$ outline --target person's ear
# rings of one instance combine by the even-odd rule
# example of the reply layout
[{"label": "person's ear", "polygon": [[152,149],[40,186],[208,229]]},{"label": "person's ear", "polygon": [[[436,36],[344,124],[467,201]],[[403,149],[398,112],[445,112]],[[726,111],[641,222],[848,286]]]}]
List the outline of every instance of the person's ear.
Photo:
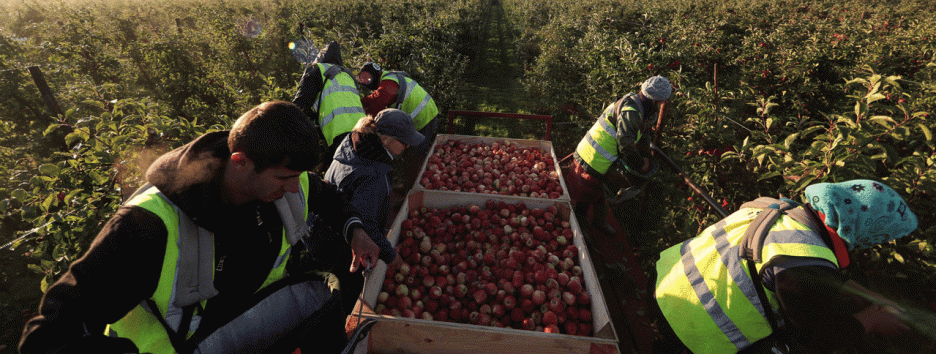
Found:
[{"label": "person's ear", "polygon": [[245,154],[241,152],[236,152],[231,154],[231,158],[230,159],[232,164],[239,169],[246,170],[253,170],[254,165],[250,158]]}]

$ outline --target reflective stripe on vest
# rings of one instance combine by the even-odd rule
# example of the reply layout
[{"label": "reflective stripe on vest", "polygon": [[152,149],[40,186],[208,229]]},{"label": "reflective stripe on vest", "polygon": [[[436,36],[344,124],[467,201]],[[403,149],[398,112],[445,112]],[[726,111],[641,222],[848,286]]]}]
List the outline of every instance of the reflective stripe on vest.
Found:
[{"label": "reflective stripe on vest", "polygon": [[[586,163],[599,173],[605,174],[613,162],[617,161],[618,155],[618,148],[617,131],[614,124],[611,121],[615,104],[611,103],[605,110],[578,145],[576,151],[581,158]],[[633,107],[626,105],[622,105],[621,110],[640,112]]]},{"label": "reflective stripe on vest", "polygon": [[333,78],[328,78],[325,74],[331,64],[318,63],[324,85],[318,100],[313,105],[314,109],[319,113],[318,122],[328,145],[332,145],[337,135],[351,131],[360,119],[366,115],[361,102],[360,95],[353,78],[348,73],[341,71]]},{"label": "reflective stripe on vest", "polygon": [[[151,299],[156,303],[158,312],[174,332],[180,328],[183,310],[187,306],[199,303],[203,309],[207,300],[218,293],[213,287],[214,263],[214,241],[212,233],[198,226],[155,187],[150,187],[141,193],[136,194],[125,204],[139,206],[156,214],[163,222],[168,232],[166,251],[158,285]],[[118,336],[131,339],[141,352],[156,353],[174,353],[168,334],[146,302],[142,302],[115,323],[107,326],[104,333],[109,336]],[[300,189],[298,193],[288,193],[275,202],[284,226],[282,245],[275,264],[260,289],[283,277],[291,246],[299,240],[301,230],[289,225],[304,225],[308,209],[306,201],[309,188],[308,175],[304,172],[300,177]],[[189,323],[188,338],[199,326],[201,318],[197,309]],[[282,210],[285,204],[289,204],[287,213]],[[302,220],[293,220],[297,215],[301,215]]]},{"label": "reflective stripe on vest", "polygon": [[[766,290],[770,304],[761,304],[747,269],[738,254],[738,248],[747,227],[761,209],[744,208],[708,228],[700,235],[663,251],[657,265],[658,276],[655,295],[661,310],[676,334],[691,351],[697,353],[734,353],[769,335],[772,331],[763,311],[773,311],[777,307],[776,296],[771,292]],[[832,251],[826,247],[820,236],[792,218],[784,215],[773,225],[764,242],[763,262],[756,265],[759,273],[762,266],[777,256],[793,256],[825,259],[837,265],[836,259]]]},{"label": "reflective stripe on vest", "polygon": [[[391,72],[385,72],[382,76],[381,80],[388,80],[396,82],[401,88],[403,98],[402,103],[395,108],[402,110],[410,115],[413,119],[416,130],[420,130],[428,124],[438,113],[438,109],[434,101],[425,89],[420,85],[402,72],[396,71]],[[401,97],[398,91],[398,97]]]}]

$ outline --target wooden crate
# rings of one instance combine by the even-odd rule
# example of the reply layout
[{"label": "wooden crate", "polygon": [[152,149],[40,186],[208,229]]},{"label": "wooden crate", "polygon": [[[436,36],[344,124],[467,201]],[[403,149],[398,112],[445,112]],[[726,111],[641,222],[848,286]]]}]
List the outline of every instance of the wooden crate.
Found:
[{"label": "wooden crate", "polygon": [[[417,179],[413,188],[415,190],[431,190],[423,187],[419,181],[426,170],[429,158],[434,153],[437,146],[447,143],[449,141],[456,140],[463,143],[472,144],[486,143],[491,144],[495,142],[509,142],[521,147],[530,148],[536,148],[548,151],[554,162],[554,169],[557,174],[558,181],[562,189],[562,194],[558,199],[544,198],[529,198],[536,199],[570,201],[570,197],[562,173],[557,156],[550,141],[538,140],[497,138],[493,137],[473,136],[442,134],[438,134],[436,140],[423,162]],[[504,195],[496,194],[483,194],[497,197]],[[457,192],[451,191],[455,193],[468,193],[466,192]]]},{"label": "wooden crate", "polygon": [[574,234],[572,242],[579,248],[578,263],[581,268],[585,287],[591,296],[593,334],[589,337],[474,325],[378,315],[367,310],[374,308],[387,270],[387,265],[381,261],[367,279],[363,298],[356,307],[365,309],[362,317],[372,319],[378,322],[371,330],[368,338],[359,344],[356,352],[365,353],[540,353],[620,353],[616,334],[579,225],[567,202],[546,199],[438,191],[411,191],[395,219],[388,236],[391,243],[396,245],[400,236],[401,222],[407,218],[410,210],[422,207],[439,208],[471,204],[482,205],[489,199],[509,203],[523,202],[530,208],[545,208],[551,205],[556,206],[562,216],[568,216]]}]

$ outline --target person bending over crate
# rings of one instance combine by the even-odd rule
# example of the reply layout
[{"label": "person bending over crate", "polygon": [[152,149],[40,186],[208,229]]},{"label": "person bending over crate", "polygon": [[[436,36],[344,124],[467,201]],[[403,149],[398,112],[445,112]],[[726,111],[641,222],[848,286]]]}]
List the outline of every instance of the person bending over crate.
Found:
[{"label": "person bending over crate", "polygon": [[[400,260],[391,244],[386,238],[387,232],[386,226],[391,216],[389,173],[392,169],[392,160],[410,146],[416,146],[425,139],[415,128],[411,117],[403,111],[391,108],[383,110],[374,117],[368,116],[360,120],[351,133],[340,144],[332,162],[325,174],[324,178],[349,195],[353,208],[361,217],[368,234],[374,242],[380,246],[379,258],[393,268],[399,264]],[[345,309],[351,311],[363,287],[364,280],[362,272],[347,272],[345,268],[337,268],[332,270],[339,278],[345,302]],[[344,259],[351,255],[343,255]]]},{"label": "person bending over crate", "polygon": [[663,251],[656,266],[655,296],[657,308],[657,325],[662,335],[654,345],[654,353],[684,353],[687,347],[693,353],[826,353],[843,351],[849,353],[881,353],[867,339],[878,335],[893,337],[908,331],[910,322],[900,306],[850,280],[840,270],[849,266],[849,251],[867,248],[905,236],[917,228],[917,218],[897,192],[880,182],[868,180],[854,180],[838,183],[820,183],[806,187],[803,205],[789,199],[760,198],[742,205],[739,210],[706,229],[698,236]]},{"label": "person bending over crate", "polygon": [[349,70],[343,67],[339,43],[331,42],[322,50],[313,62],[306,67],[299,83],[293,102],[302,109],[305,114],[314,119],[322,134],[324,144],[328,147],[322,157],[320,163],[313,170],[318,174],[329,166],[338,144],[353,128],[359,119],[363,118],[366,114],[362,105],[359,91]]},{"label": "person bending over crate", "polygon": [[651,159],[649,130],[658,117],[658,106],[670,97],[672,90],[670,82],[663,76],[654,76],[644,81],[639,92],[626,95],[608,106],[598,118],[597,121],[579,143],[574,153],[572,171],[569,177],[571,197],[574,203],[575,215],[585,223],[590,207],[592,210],[591,224],[597,226],[600,231],[610,235],[614,233],[614,229],[607,223],[608,205],[606,193],[624,195],[622,199],[629,199],[639,194],[646,181],[656,170],[656,165]]},{"label": "person bending over crate", "polygon": [[435,140],[438,123],[437,117],[439,110],[434,101],[425,88],[409,77],[407,73],[400,71],[384,71],[377,63],[369,62],[363,65],[357,77],[358,83],[373,91],[361,99],[364,109],[368,115],[375,116],[385,108],[397,108],[412,116],[415,127],[425,138],[422,143],[406,149],[395,162],[400,161],[395,164],[394,190],[403,193],[407,191],[414,185],[423,162]]}]

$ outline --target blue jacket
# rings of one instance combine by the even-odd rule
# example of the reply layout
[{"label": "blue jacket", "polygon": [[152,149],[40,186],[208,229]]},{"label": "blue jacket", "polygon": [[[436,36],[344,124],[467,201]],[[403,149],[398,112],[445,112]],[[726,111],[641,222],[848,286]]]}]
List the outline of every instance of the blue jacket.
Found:
[{"label": "blue jacket", "polygon": [[[392,166],[385,162],[361,156],[355,151],[352,141],[353,133],[348,135],[342,140],[335,153],[331,164],[325,174],[324,178],[336,186],[349,197],[351,206],[358,214],[364,225],[364,229],[371,238],[381,249],[379,258],[389,264],[396,257],[396,252],[386,237],[388,230],[386,226],[389,221],[391,207],[390,202],[390,182],[388,174],[392,170]],[[358,144],[368,143],[370,148],[375,148],[385,151],[378,141],[372,142],[365,139]]]}]

